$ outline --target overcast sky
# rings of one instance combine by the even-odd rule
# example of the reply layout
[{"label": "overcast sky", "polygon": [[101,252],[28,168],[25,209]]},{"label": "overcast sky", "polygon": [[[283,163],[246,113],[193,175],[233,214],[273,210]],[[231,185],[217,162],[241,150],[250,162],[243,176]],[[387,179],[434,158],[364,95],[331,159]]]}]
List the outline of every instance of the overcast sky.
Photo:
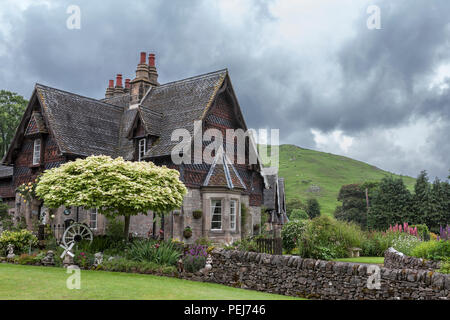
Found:
[{"label": "overcast sky", "polygon": [[[160,83],[171,81],[224,68],[228,69],[248,126],[252,128],[280,128],[280,142],[352,157],[392,172],[414,176],[426,168],[431,177],[447,178],[450,166],[450,0],[397,0],[393,1],[301,0],[245,1],[241,0],[99,1],[38,1],[0,0],[0,88],[17,92],[28,99],[36,82],[96,98],[102,98],[109,79],[118,73],[133,79],[140,51],[155,52]],[[67,29],[66,22],[70,15],[66,12],[69,5],[78,5],[81,11],[81,29]],[[371,15],[367,10],[371,4],[380,7],[381,29],[369,29],[366,24]]]}]

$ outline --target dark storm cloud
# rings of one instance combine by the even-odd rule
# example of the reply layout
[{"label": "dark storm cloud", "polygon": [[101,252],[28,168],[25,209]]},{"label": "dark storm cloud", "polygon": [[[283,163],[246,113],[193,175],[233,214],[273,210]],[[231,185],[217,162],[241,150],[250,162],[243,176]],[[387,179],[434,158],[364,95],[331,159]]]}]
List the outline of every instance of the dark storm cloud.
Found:
[{"label": "dark storm cloud", "polygon": [[[269,26],[277,26],[278,20],[269,9],[270,2],[252,0],[250,9],[240,21],[236,13],[225,16],[214,2],[205,0],[137,1],[59,1],[49,8],[44,5],[32,5],[22,12],[2,15],[12,27],[8,38],[0,38],[0,88],[16,91],[28,98],[36,81],[80,94],[102,98],[108,81],[120,72],[127,78],[133,78],[139,51],[156,52],[159,81],[163,83],[227,67],[248,125],[254,128],[280,128],[281,142],[315,148],[315,141],[310,129],[330,132],[338,129],[349,135],[365,137],[366,143],[359,144],[353,155],[364,161],[378,160],[376,165],[388,170],[404,169],[409,175],[417,175],[417,167],[395,158],[395,154],[407,156],[407,152],[389,144],[389,139],[371,137],[372,132],[405,125],[415,117],[440,117],[444,124],[433,130],[426,152],[429,158],[440,159],[441,164],[421,168],[430,170],[431,175],[447,176],[449,166],[448,153],[449,144],[443,137],[449,137],[449,89],[429,90],[429,78],[438,65],[449,61],[449,22],[450,2],[445,0],[397,1],[373,1],[381,7],[382,30],[368,30],[366,24],[367,14],[363,5],[359,18],[352,22],[354,34],[345,41],[328,49],[334,61],[324,61],[322,57],[306,59],[311,48],[303,47],[293,48],[286,44],[267,45],[267,41],[278,36]],[[80,31],[66,29],[67,7],[71,4],[80,5],[82,18]],[[325,62],[329,63],[333,78],[323,80],[315,74],[314,67],[320,68]],[[422,162],[413,160],[409,162],[428,164],[425,156]],[[328,89],[333,89],[333,94],[323,94]],[[314,37],[317,30],[311,29],[309,33]]]}]

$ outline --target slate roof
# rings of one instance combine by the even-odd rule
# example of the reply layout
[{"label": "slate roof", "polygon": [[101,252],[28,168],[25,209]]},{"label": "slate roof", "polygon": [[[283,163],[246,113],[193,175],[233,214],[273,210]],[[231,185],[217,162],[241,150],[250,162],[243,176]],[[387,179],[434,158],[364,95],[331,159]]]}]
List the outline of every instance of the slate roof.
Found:
[{"label": "slate roof", "polygon": [[[173,130],[183,128],[187,129],[192,136],[194,132],[194,121],[203,120],[208,110],[228,75],[227,68],[213,72],[153,87],[147,93],[135,108],[129,108],[130,100],[130,93],[122,94],[111,98],[97,99],[86,97],[40,84],[35,84],[35,93],[42,107],[42,113],[31,113],[39,130],[50,130],[53,134],[60,151],[64,154],[69,154],[77,156],[106,155],[114,157],[121,156],[127,160],[133,160],[135,149],[133,142],[128,135],[139,115],[147,132],[157,138],[145,157],[150,158],[170,155],[171,150],[178,142],[171,142],[171,135]],[[246,189],[246,186],[236,169],[224,154],[210,170],[205,186],[220,186],[224,187]],[[10,174],[11,167],[0,168],[0,176]]]},{"label": "slate roof", "polygon": [[48,131],[46,127],[45,122],[41,113],[36,111],[33,111],[28,125],[26,129],[25,135],[30,135],[38,133],[48,133]]},{"label": "slate roof", "polygon": [[118,147],[120,127],[123,113],[123,108],[118,106],[64,91],[49,87],[40,84],[36,84],[36,90],[45,114],[52,130],[61,152],[66,153],[84,156],[96,155],[100,154],[114,156],[118,153]]},{"label": "slate roof", "polygon": [[212,164],[203,184],[204,187],[225,187],[229,189],[246,189],[245,184],[237,171],[231,162],[221,148],[214,159]]},{"label": "slate roof", "polygon": [[143,121],[151,127],[150,114],[150,110],[161,115],[161,120],[154,121],[164,124],[159,127],[160,133],[160,138],[147,153],[146,157],[155,157],[169,155],[172,149],[178,142],[171,142],[171,134],[174,129],[183,128],[187,129],[192,137],[194,130],[194,121],[202,119],[210,105],[215,95],[222,84],[227,74],[227,70],[223,69],[218,71],[178,81],[165,84],[152,88],[141,103],[142,114],[149,117]]},{"label": "slate roof", "polygon": [[12,177],[13,173],[13,167],[9,166],[0,165],[0,179],[2,179]]}]

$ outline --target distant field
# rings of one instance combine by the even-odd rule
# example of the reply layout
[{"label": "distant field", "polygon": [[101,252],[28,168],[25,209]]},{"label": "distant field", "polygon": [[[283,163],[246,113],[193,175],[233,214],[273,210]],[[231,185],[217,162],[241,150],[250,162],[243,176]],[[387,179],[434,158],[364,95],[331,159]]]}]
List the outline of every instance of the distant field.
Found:
[{"label": "distant field", "polygon": [[410,190],[413,190],[415,179],[411,177],[395,175],[363,162],[349,158],[331,154],[302,148],[292,145],[280,145],[280,166],[279,173],[280,177],[284,177],[286,182],[286,194],[287,200],[294,198],[298,198],[305,202],[308,197],[316,197],[321,205],[322,213],[332,215],[336,207],[339,203],[336,199],[339,191],[342,185],[356,183],[361,183],[367,181],[378,181],[387,176],[401,177]]}]

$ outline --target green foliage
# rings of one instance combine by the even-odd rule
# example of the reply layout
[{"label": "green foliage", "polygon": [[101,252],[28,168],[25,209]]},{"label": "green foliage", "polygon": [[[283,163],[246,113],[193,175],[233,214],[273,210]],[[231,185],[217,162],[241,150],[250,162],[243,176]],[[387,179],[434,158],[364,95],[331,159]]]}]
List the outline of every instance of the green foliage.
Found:
[{"label": "green foliage", "polygon": [[327,260],[331,259],[348,257],[349,249],[353,247],[360,247],[364,239],[364,234],[359,226],[353,223],[349,223],[336,220],[327,216],[321,216],[311,220],[307,224],[306,229],[298,240],[298,251],[299,255],[306,258],[327,259]]},{"label": "green foliage", "polygon": [[421,240],[425,241],[429,241],[430,239],[430,232],[426,224],[418,224],[416,225],[412,225],[409,227],[413,228],[417,227],[417,233]]},{"label": "green foliage", "polygon": [[[180,207],[187,190],[179,178],[179,171],[157,166],[151,162],[136,162],[126,161],[121,157],[114,159],[107,156],[91,156],[85,159],[78,159],[64,164],[58,167],[46,170],[40,178],[36,188],[36,195],[42,199],[48,208],[57,208],[61,206],[76,206],[90,208],[98,208],[98,212],[110,218],[121,216],[129,217],[150,211],[158,213],[168,212]],[[128,235],[128,231],[124,229],[124,234]],[[125,224],[125,229],[130,225]]]},{"label": "green foliage", "polygon": [[379,188],[376,190],[368,216],[368,224],[369,228],[377,230],[386,230],[390,225],[394,225],[398,223],[403,223],[405,218],[409,213],[411,206],[411,195],[409,191],[406,187],[402,179],[395,179],[392,177],[388,177],[381,180]]},{"label": "green foliage", "polygon": [[12,230],[14,226],[13,219],[13,217],[9,214],[8,209],[9,209],[8,205],[2,202],[1,203],[1,198],[0,201],[0,230]]},{"label": "green foliage", "polygon": [[338,206],[335,211],[334,215],[336,219],[349,222],[352,221],[358,224],[363,228],[367,228],[367,206],[365,188],[357,184],[352,184],[350,185],[346,185],[341,188],[338,196],[338,200],[342,202],[342,206]]},{"label": "green foliage", "polygon": [[206,262],[206,257],[202,256],[194,256],[188,255],[183,258],[183,266],[185,271],[189,272],[194,273],[198,271],[204,267]]},{"label": "green foliage", "polygon": [[115,241],[119,241],[123,239],[124,222],[122,221],[118,218],[114,218],[112,219],[108,219],[108,221],[105,234],[110,238]]},{"label": "green foliage", "polygon": [[302,238],[302,235],[305,231],[309,221],[303,220],[294,220],[292,219],[282,227],[281,235],[283,243],[283,247],[289,254],[297,245],[298,240]]},{"label": "green foliage", "polygon": [[36,246],[38,242],[37,237],[28,230],[24,229],[19,231],[10,231],[6,230],[1,233],[0,238],[0,250],[5,254],[8,244],[12,244],[14,247],[14,252],[17,254],[25,252],[29,249],[31,244],[32,248]]},{"label": "green foliage", "polygon": [[[391,174],[369,164],[346,157],[332,154],[298,147],[294,145],[281,145],[279,149],[279,158],[280,162],[279,171],[279,176],[285,178],[286,196],[287,208],[289,212],[289,206],[288,202],[293,199],[298,199],[305,204],[307,199],[312,196],[309,188],[313,185],[320,187],[320,191],[313,194],[317,198],[320,204],[322,214],[333,216],[332,215],[336,207],[341,204],[336,200],[340,189],[344,185],[355,183],[363,183],[366,181],[378,181]],[[413,177],[393,175],[396,178],[402,178],[407,186],[412,192],[415,181]],[[369,199],[371,197],[369,188]]]},{"label": "green foliage", "polygon": [[224,249],[229,250],[249,251],[250,252],[257,252],[257,244],[255,239],[251,237],[247,237],[247,238],[242,239],[234,242],[230,245],[225,246]]},{"label": "green foliage", "polygon": [[7,150],[7,148],[14,136],[17,127],[24,112],[27,105],[28,101],[21,96],[15,93],[4,90],[0,90],[0,157],[4,156]]},{"label": "green foliage", "polygon": [[294,210],[305,210],[306,208],[306,207],[302,202],[301,200],[297,198],[295,198],[288,200],[286,203],[286,213],[289,219],[290,217],[291,219],[291,214],[292,214]]},{"label": "green foliage", "polygon": [[450,257],[450,241],[441,240],[439,241],[435,241],[431,240],[431,241],[422,242],[413,249],[410,255],[419,258],[427,259],[432,260],[443,260]]},{"label": "green foliage", "polygon": [[30,254],[24,253],[19,256],[15,257],[15,262],[21,265],[33,265],[39,262],[45,255],[36,253]]},{"label": "green foliage", "polygon": [[440,268],[438,271],[439,273],[446,274],[450,274],[450,258],[448,257],[447,257],[443,260],[442,260]]},{"label": "green foliage", "polygon": [[131,245],[127,253],[128,260],[152,262],[161,265],[176,265],[177,262],[181,255],[181,253],[176,247],[174,243],[168,242],[159,242],[151,240],[142,240],[138,241],[134,241]]},{"label": "green foliage", "polygon": [[309,198],[307,201],[306,212],[311,219],[320,216],[320,207],[319,203],[316,198]]},{"label": "green foliage", "polygon": [[153,262],[143,261],[139,261],[129,260],[125,258],[115,258],[115,259],[108,261],[109,260],[103,261],[102,265],[99,269],[108,271],[125,272],[154,273],[154,272],[166,274],[171,274],[177,271],[174,266],[165,266],[159,265]]},{"label": "green foliage", "polygon": [[421,243],[421,241],[416,237],[406,233],[402,232],[396,232],[397,236],[392,240],[392,242],[391,246],[398,251],[401,252],[406,255],[410,256],[415,247]]},{"label": "green foliage", "polygon": [[309,219],[309,217],[305,210],[299,209],[294,209],[293,211],[292,209],[291,215],[289,219],[292,220],[302,220]]}]

